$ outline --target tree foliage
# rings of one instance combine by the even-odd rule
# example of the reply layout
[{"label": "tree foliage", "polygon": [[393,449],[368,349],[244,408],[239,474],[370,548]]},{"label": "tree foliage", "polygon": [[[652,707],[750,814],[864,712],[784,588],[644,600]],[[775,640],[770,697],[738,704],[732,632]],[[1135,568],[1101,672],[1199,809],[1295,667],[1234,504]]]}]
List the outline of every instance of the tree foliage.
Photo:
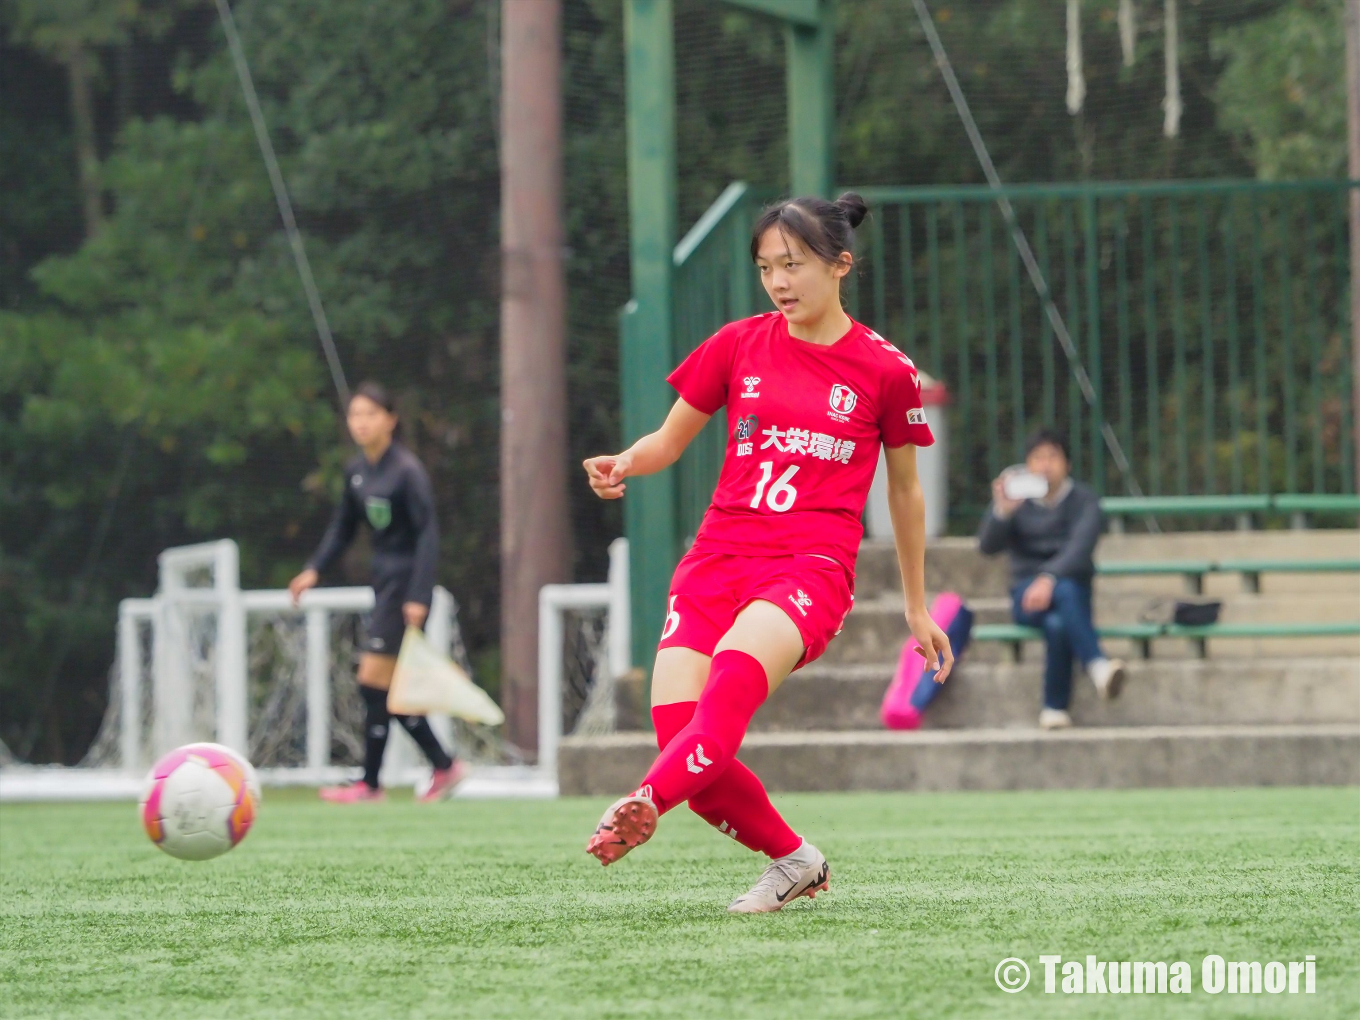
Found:
[{"label": "tree foliage", "polygon": [[1223,127],[1246,141],[1252,163],[1259,176],[1267,179],[1346,176],[1346,108],[1343,0],[1301,0],[1262,18],[1221,32],[1215,40],[1215,52],[1228,61],[1216,91]]},{"label": "tree foliage", "polygon": [[[316,542],[347,455],[330,382],[213,6],[188,0],[13,0],[0,10],[0,84],[24,101],[0,105],[0,575],[0,737],[25,758],[77,759],[102,714],[117,600],[153,589],[156,552],[169,545],[229,535],[242,542],[244,584],[280,585]],[[473,647],[492,651],[497,631],[498,0],[237,0],[235,16],[349,379],[380,378],[396,392],[409,441],[431,469],[443,523],[441,580],[458,594]],[[1180,140],[1161,139],[1161,34],[1148,22],[1133,69],[1121,65],[1112,0],[1086,3],[1087,109],[1075,119],[1063,109],[1062,6],[1043,0],[934,4],[936,17],[1004,177],[1014,179],[1334,173],[1340,137],[1338,39],[1326,31],[1338,0],[1181,4],[1187,110]],[[617,441],[616,311],[629,294],[621,4],[614,0],[564,0],[571,447],[578,456]],[[678,117],[682,231],[736,177],[774,190],[786,186],[782,30],[770,20],[708,0],[677,0]],[[973,182],[981,177],[908,6],[887,0],[841,2],[837,57],[838,179],[851,183]],[[619,516],[580,487],[572,491],[579,577],[598,576]],[[73,47],[88,56],[91,125],[75,124],[69,68]],[[81,211],[93,179],[103,226],[82,241]],[[96,158],[94,179],[75,151],[87,142]]]}]

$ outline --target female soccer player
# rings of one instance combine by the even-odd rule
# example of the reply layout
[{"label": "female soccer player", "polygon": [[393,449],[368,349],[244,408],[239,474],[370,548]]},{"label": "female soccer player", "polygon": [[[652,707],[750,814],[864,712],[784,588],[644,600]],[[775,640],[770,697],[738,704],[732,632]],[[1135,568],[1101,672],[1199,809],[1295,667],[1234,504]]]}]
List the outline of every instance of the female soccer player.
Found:
[{"label": "female soccer player", "polygon": [[[347,406],[347,427],[362,453],[346,466],[346,488],[317,552],[289,587],[294,603],[348,547],[362,519],[372,529],[371,583],[376,597],[358,667],[358,681],[366,710],[364,772],[361,782],[321,789],[320,797],[331,802],[350,803],[383,799],[379,776],[391,719],[386,703],[405,626],[424,627],[431,602],[439,541],[431,484],[423,467],[412,453],[393,439],[399,425],[393,403],[383,386],[369,382],[357,387]],[[394,716],[427,755],[434,769],[431,785],[419,798],[423,801],[438,801],[463,779],[464,765],[445,751],[424,716]]]},{"label": "female soccer player", "polygon": [[668,378],[680,395],[661,428],[618,454],[585,460],[590,486],[602,499],[620,498],[628,477],[655,473],[674,463],[714,412],[726,406],[730,435],[720,479],[696,540],[674,574],[652,682],[652,715],[661,752],[636,792],[610,805],[586,848],[606,866],[651,838],[660,815],[683,802],[720,831],[773,859],[753,888],[729,905],[733,913],[767,912],[828,888],[829,866],[821,853],[792,830],[773,807],[759,778],[734,758],[755,710],[791,671],[820,657],[852,606],[854,567],[862,532],[861,518],[882,445],[886,448],[891,512],[911,631],[943,683],[953,663],[947,638],[928,616],[924,587],[924,502],[917,476],[915,447],[933,444],[913,363],[884,339],[847,316],[840,302],[840,284],[853,267],[853,233],[868,211],[861,197],[849,192],[834,203],[811,197],[781,202],[765,210],[752,233],[751,254],[776,311],[729,324],[702,344]]}]

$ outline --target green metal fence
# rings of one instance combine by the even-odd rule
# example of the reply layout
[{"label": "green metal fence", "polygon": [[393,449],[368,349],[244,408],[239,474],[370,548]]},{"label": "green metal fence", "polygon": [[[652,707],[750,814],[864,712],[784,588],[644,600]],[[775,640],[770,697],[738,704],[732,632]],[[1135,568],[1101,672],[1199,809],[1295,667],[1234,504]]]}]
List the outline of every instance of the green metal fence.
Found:
[{"label": "green metal fence", "polygon": [[[772,308],[749,257],[750,235],[760,200],[747,185],[737,183],[730,185],[676,247],[674,259],[674,356],[677,363],[726,323]],[[677,523],[684,548],[696,533],[713,492],[726,449],[726,414],[721,409],[679,461]]]},{"label": "green metal fence", "polygon": [[[1024,435],[1040,424],[1055,425],[1072,439],[1074,471],[1104,494],[1129,491],[1104,447],[1100,427],[1108,418],[1145,494],[1355,493],[1350,358],[1347,182],[1202,182],[1017,186],[1005,189],[1096,390],[1095,407],[1086,405],[1011,240],[994,195],[988,188],[861,188],[873,212],[860,233],[860,267],[849,294],[853,314],[892,340],[951,392],[951,504],[955,526],[969,529],[988,496],[988,479],[1021,456]],[[677,361],[724,323],[769,307],[746,252],[759,198],[743,184],[731,186],[675,250],[675,357]],[[682,537],[694,535],[721,465],[725,425],[708,428],[680,463],[678,521]]]},{"label": "green metal fence", "polygon": [[863,268],[852,299],[858,316],[908,351],[925,370],[944,381],[951,392],[951,500],[964,515],[974,513],[987,498],[987,480],[1020,456],[1024,434],[1039,424],[1056,425],[1072,439],[1074,471],[1104,493],[1128,492],[1105,448],[1100,429],[1107,418],[1128,455],[1136,480],[1146,494],[1195,495],[1285,492],[1354,492],[1346,181],[1266,182],[1213,181],[1134,184],[1035,185],[1005,188],[1096,391],[1094,406],[1087,405],[1028,279],[990,188],[862,188],[873,212],[860,254]]}]

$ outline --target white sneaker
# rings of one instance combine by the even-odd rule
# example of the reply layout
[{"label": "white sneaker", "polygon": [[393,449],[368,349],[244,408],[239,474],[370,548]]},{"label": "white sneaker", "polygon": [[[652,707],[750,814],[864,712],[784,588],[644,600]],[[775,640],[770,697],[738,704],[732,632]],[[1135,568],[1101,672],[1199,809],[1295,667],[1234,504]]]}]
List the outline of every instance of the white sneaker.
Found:
[{"label": "white sneaker", "polygon": [[795,899],[805,895],[812,900],[816,892],[828,890],[829,884],[829,866],[825,858],[817,848],[805,840],[798,850],[787,856],[773,860],[752,888],[729,905],[728,911],[734,913],[776,912]]},{"label": "white sneaker", "polygon": [[1041,711],[1038,719],[1040,728],[1047,730],[1061,729],[1070,727],[1072,723],[1071,717],[1067,711],[1045,707]]},{"label": "white sneaker", "polygon": [[1122,660],[1101,658],[1092,661],[1087,668],[1087,673],[1100,696],[1107,700],[1116,698],[1119,694],[1126,677],[1126,665]]}]

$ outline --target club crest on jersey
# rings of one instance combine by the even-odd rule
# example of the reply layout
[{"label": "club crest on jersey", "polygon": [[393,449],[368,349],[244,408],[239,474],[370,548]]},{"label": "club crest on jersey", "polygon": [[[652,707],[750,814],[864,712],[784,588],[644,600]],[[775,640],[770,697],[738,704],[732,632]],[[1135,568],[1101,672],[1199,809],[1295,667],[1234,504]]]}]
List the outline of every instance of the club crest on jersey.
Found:
[{"label": "club crest on jersey", "polygon": [[908,410],[906,414],[908,423],[910,424],[923,425],[927,424],[927,420],[924,408],[919,407]]},{"label": "club crest on jersey", "polygon": [[753,450],[752,437],[758,425],[759,420],[757,416],[753,414],[744,416],[738,419],[735,432],[737,443],[736,456],[749,455]]},{"label": "club crest on jersey", "polygon": [[365,502],[366,516],[371,526],[377,531],[385,530],[391,523],[392,515],[390,500],[379,497],[369,497]]},{"label": "club crest on jersey", "polygon": [[742,381],[746,390],[740,394],[740,398],[758,398],[760,395],[756,388],[762,380],[757,376],[745,376]]},{"label": "club crest on jersey", "polygon": [[831,389],[829,401],[831,409],[827,415],[840,422],[849,422],[849,415],[857,404],[857,395],[847,386],[840,384],[835,384]]}]

